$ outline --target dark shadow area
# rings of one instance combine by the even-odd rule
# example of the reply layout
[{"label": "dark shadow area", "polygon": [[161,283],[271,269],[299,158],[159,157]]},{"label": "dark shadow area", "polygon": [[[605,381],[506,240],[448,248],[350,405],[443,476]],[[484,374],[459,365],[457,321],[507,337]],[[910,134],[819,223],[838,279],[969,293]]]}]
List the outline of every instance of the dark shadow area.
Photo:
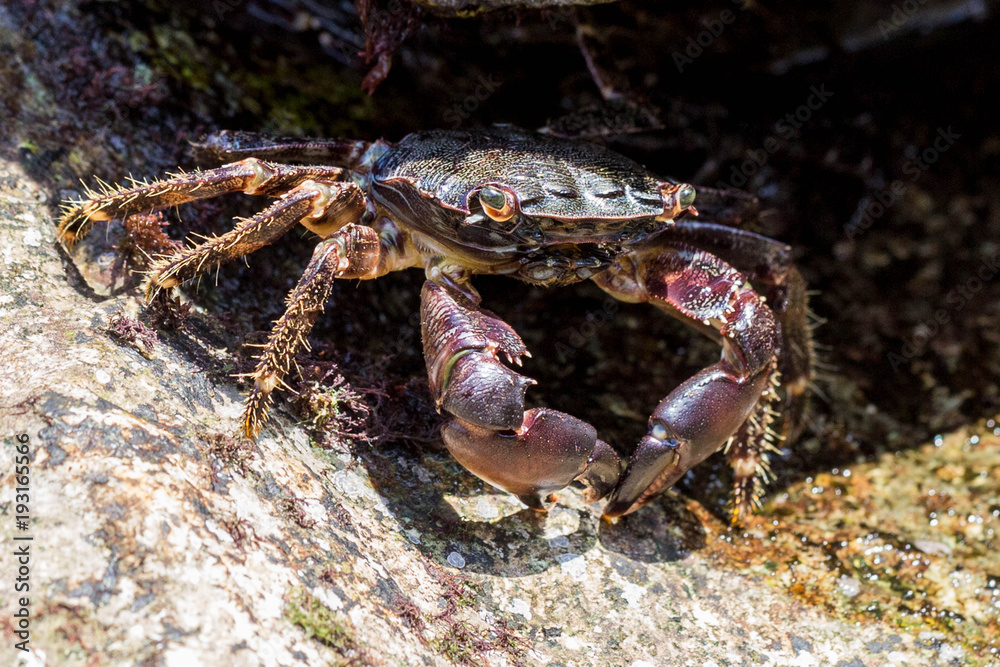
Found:
[{"label": "dark shadow area", "polygon": [[640,511],[627,515],[613,524],[603,523],[600,532],[600,541],[603,547],[635,561],[651,563],[676,561],[704,547],[706,534],[700,520],[687,509],[682,502],[671,494],[656,499]]}]

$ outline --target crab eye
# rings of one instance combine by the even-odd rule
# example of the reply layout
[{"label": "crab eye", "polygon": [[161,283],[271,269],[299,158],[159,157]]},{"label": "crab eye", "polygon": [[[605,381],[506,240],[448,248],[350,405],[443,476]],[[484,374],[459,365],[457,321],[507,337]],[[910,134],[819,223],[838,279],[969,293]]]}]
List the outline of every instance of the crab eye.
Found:
[{"label": "crab eye", "polygon": [[500,222],[504,222],[513,217],[515,211],[513,195],[505,190],[492,186],[485,186],[479,192],[479,199],[485,213],[494,220]]},{"label": "crab eye", "polygon": [[690,208],[694,203],[696,196],[696,190],[690,185],[683,185],[679,191],[678,196],[678,201],[681,208],[684,209]]}]

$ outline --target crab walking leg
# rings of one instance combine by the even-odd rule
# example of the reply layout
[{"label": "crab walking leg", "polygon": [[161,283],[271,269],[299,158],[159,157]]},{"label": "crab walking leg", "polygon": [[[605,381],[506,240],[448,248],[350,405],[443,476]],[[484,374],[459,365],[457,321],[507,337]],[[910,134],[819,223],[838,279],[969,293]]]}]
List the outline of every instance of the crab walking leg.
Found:
[{"label": "crab walking leg", "polygon": [[271,392],[280,385],[291,366],[295,353],[307,345],[307,337],[330,292],[334,280],[338,278],[365,278],[378,266],[380,255],[380,241],[374,229],[360,225],[350,224],[318,245],[301,279],[287,298],[285,312],[276,322],[258,359],[258,365],[250,376],[254,382],[242,417],[242,430],[247,437],[255,438],[266,419]]},{"label": "crab walking leg", "polygon": [[161,258],[151,267],[146,288],[147,299],[158,289],[173,287],[223,263],[251,253],[272,242],[300,223],[318,233],[336,229],[359,219],[365,208],[364,196],[354,183],[336,182],[306,181],[283,195],[270,207],[245,220],[232,230],[175,254]]},{"label": "crab walking leg", "polygon": [[602,498],[617,485],[621,464],[615,451],[597,437],[594,427],[572,416],[543,407],[524,411],[524,393],[535,381],[510,370],[498,360],[498,352],[519,365],[521,357],[528,354],[519,336],[511,327],[487,311],[479,309],[460,294],[429,280],[421,293],[422,336],[432,395],[448,420],[442,428],[443,441],[456,460],[478,477],[515,495],[532,509],[545,510],[554,502],[552,494],[576,480],[584,484],[589,502]]},{"label": "crab walking leg", "polygon": [[790,441],[796,439],[801,432],[804,423],[814,376],[815,356],[812,333],[816,323],[810,320],[807,283],[794,264],[789,268],[781,285],[772,288],[779,293],[770,301],[781,332],[781,342],[778,360],[784,395],[780,411],[783,417],[782,438]]},{"label": "crab walking leg", "polygon": [[[738,228],[747,221],[758,218],[760,213],[760,203],[758,198],[748,193],[730,189],[724,190],[698,185],[697,190],[697,208],[700,220],[710,220],[728,228]],[[687,222],[691,219],[687,218],[676,222]]]},{"label": "crab walking leg", "polygon": [[359,167],[371,146],[371,142],[356,140],[309,138],[285,138],[250,132],[225,130],[208,136],[193,144],[197,156],[210,162],[219,163],[233,162],[249,157],[255,157],[264,160],[305,164],[331,164],[350,169]]},{"label": "crab walking leg", "polygon": [[733,470],[733,487],[731,497],[731,521],[735,526],[740,520],[741,516],[749,516],[753,510],[760,508],[764,484],[772,478],[769,463],[769,453],[778,451],[774,444],[779,435],[772,428],[772,424],[779,414],[773,406],[779,401],[774,387],[778,380],[778,373],[772,373],[772,386],[766,388],[753,411],[727,443],[727,459]]},{"label": "crab walking leg", "polygon": [[58,236],[62,242],[70,246],[87,234],[93,222],[121,218],[133,213],[146,213],[201,199],[212,198],[222,194],[241,192],[252,195],[274,196],[312,179],[336,181],[344,171],[340,168],[323,166],[298,166],[267,162],[253,157],[215,169],[175,174],[166,179],[149,182],[133,181],[133,187],[109,186],[101,183],[101,192],[88,191],[86,199],[72,202],[64,208],[58,227]]},{"label": "crab walking leg", "polygon": [[815,359],[806,282],[792,260],[792,250],[790,246],[752,232],[701,221],[682,220],[673,229],[670,236],[712,253],[740,270],[765,298],[780,328],[780,344],[777,354],[783,394],[780,412],[782,416],[782,437],[789,440],[796,438],[803,424],[813,377]]},{"label": "crab walking leg", "polygon": [[634,250],[618,258],[612,268],[593,279],[605,290],[624,301],[649,302],[688,322],[722,342],[723,351],[721,361],[706,368],[673,390],[651,414],[648,433],[640,442],[618,487],[612,493],[604,513],[610,519],[636,510],[661,491],[674,484],[688,470],[722,447],[752,414],[765,392],[772,387],[778,331],[772,314],[738,271],[713,255],[685,246],[660,244]]}]

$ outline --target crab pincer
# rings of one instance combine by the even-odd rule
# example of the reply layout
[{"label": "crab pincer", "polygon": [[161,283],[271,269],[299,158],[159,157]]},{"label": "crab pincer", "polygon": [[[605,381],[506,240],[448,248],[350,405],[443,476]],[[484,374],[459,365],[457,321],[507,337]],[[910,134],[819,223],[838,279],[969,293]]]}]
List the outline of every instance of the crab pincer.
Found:
[{"label": "crab pincer", "polygon": [[448,288],[428,281],[422,291],[422,334],[432,394],[447,420],[441,431],[443,441],[456,460],[479,477],[515,495],[532,509],[545,510],[554,502],[553,493],[576,481],[586,486],[589,500],[597,500],[607,495],[619,481],[621,462],[613,449],[598,438],[594,427],[568,414],[545,408],[524,409],[525,390],[536,382],[504,366],[496,352],[517,363],[527,351],[516,331],[490,313],[479,309],[459,294],[451,293]]},{"label": "crab pincer", "polygon": [[[614,267],[595,281],[613,295],[633,301],[649,302],[692,324],[722,343],[722,359],[679,385],[653,410],[647,435],[640,441],[621,483],[612,494],[604,513],[609,519],[635,511],[729,441],[749,419],[765,420],[771,416],[770,403],[777,398],[772,385],[778,383],[775,356],[778,345],[778,329],[773,315],[742,274],[718,258],[685,245],[659,241],[621,256]],[[771,432],[754,433],[762,439],[761,447],[770,443]],[[747,471],[734,465],[738,481],[743,481]],[[751,482],[757,474],[756,460],[749,470]]]}]

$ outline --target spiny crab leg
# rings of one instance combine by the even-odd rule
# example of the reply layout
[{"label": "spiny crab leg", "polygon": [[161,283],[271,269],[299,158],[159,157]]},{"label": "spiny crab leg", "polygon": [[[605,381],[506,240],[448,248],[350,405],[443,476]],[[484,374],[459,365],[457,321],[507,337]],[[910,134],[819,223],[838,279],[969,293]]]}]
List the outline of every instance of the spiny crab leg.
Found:
[{"label": "spiny crab leg", "polygon": [[350,169],[364,167],[364,161],[373,145],[371,142],[356,140],[305,138],[282,138],[253,132],[224,130],[205,137],[192,145],[199,160],[209,163],[230,163],[249,157],[280,162],[289,162],[301,164],[334,164]]},{"label": "spiny crab leg", "polygon": [[305,345],[308,334],[328,295],[333,279],[341,277],[369,277],[378,266],[381,254],[378,234],[374,229],[352,224],[360,218],[366,207],[364,195],[355,183],[336,180],[344,171],[335,167],[308,167],[271,163],[253,157],[220,168],[177,175],[164,180],[137,184],[131,188],[109,188],[67,208],[59,224],[59,237],[69,245],[86,233],[94,220],[105,220],[141,211],[149,211],[232,192],[280,197],[272,206],[242,221],[228,232],[171,255],[159,258],[151,268],[145,290],[148,299],[159,289],[169,289],[227,261],[247,255],[276,240],[298,223],[324,237],[301,280],[288,298],[286,312],[276,323],[253,374],[254,384],[244,413],[242,429],[246,435],[255,438],[265,420],[271,392],[282,383],[296,351]]},{"label": "spiny crab leg", "polygon": [[378,267],[380,256],[380,243],[377,232],[373,228],[350,224],[316,246],[310,262],[298,284],[286,299],[286,311],[275,323],[258,361],[255,371],[249,375],[254,381],[242,419],[243,431],[247,437],[255,438],[266,419],[271,392],[280,385],[289,370],[295,353],[307,345],[307,338],[318,315],[322,311],[335,278],[366,278]]},{"label": "spiny crab leg", "polygon": [[325,182],[308,180],[284,194],[271,206],[249,218],[243,220],[233,229],[219,236],[209,238],[199,244],[158,260],[151,268],[146,288],[147,299],[151,297],[157,289],[173,287],[223,263],[249,254],[274,241],[299,223],[318,231],[337,229],[359,218],[365,209],[364,196],[354,183],[329,181]]},{"label": "spiny crab leg", "polygon": [[[611,493],[604,515],[610,519],[636,510],[714,452],[720,449],[752,415],[761,420],[776,397],[774,390],[778,331],[773,315],[741,273],[713,255],[679,244],[652,243],[638,248],[618,258],[612,269],[593,278],[604,290],[627,302],[649,302],[697,327],[723,344],[722,358],[677,387],[653,411],[646,436],[640,442],[618,487]],[[766,422],[758,428],[746,429],[738,436],[747,440],[731,444],[737,490],[744,489],[737,512],[749,510],[753,495],[745,492],[748,478],[752,487],[769,442],[769,426]]]},{"label": "spiny crab leg", "polygon": [[781,438],[772,427],[781,414],[774,408],[778,401],[777,389],[780,379],[780,373],[774,370],[770,375],[770,385],[766,387],[750,415],[726,443],[727,460],[733,471],[733,484],[731,498],[731,522],[736,525],[743,516],[750,516],[752,511],[762,509],[760,500],[766,483],[774,480],[769,463],[769,454],[779,452],[775,444]]},{"label": "spiny crab leg", "polygon": [[309,180],[337,181],[343,172],[341,168],[321,166],[301,166],[272,163],[254,158],[247,159],[210,170],[175,174],[166,179],[149,182],[133,181],[133,187],[114,187],[101,183],[101,192],[88,191],[86,199],[74,202],[64,208],[58,227],[58,236],[63,243],[70,246],[87,234],[93,222],[125,217],[133,213],[146,213],[201,199],[211,198],[227,193],[243,192],[247,194],[275,196]]},{"label": "spiny crab leg", "polygon": [[528,352],[514,329],[487,311],[478,308],[459,293],[429,280],[421,293],[422,336],[432,395],[448,420],[442,428],[443,441],[456,460],[480,478],[515,495],[532,509],[545,510],[554,502],[552,494],[577,480],[587,487],[586,498],[593,502],[605,496],[619,481],[621,463],[613,449],[597,438],[594,427],[572,416],[543,407],[524,411],[524,393],[535,381],[510,370],[498,360],[497,351],[516,361]]}]

